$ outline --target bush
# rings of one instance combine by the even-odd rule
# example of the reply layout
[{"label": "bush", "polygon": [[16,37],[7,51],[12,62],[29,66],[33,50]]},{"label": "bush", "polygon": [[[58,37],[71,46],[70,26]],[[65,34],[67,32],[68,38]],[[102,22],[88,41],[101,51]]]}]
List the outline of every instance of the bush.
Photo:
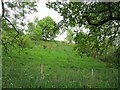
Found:
[{"label": "bush", "polygon": [[120,47],[118,47],[118,48],[113,55],[113,63],[118,67],[116,68],[120,67]]},{"label": "bush", "polygon": [[111,46],[105,50],[101,56],[100,54],[97,58],[102,61],[107,63],[105,64],[109,67],[113,67],[117,68],[120,67],[120,47],[118,46],[119,47],[113,46]]},{"label": "bush", "polygon": [[18,46],[24,48],[31,47],[32,46],[32,42],[29,36],[27,35],[22,35],[19,39],[20,43],[19,41]]},{"label": "bush", "polygon": [[100,60],[106,62],[107,63],[107,67],[108,66],[112,67],[110,66],[117,68],[119,68],[120,66],[120,48],[119,46],[116,50],[111,53],[111,52],[107,55],[103,57],[100,58]]}]

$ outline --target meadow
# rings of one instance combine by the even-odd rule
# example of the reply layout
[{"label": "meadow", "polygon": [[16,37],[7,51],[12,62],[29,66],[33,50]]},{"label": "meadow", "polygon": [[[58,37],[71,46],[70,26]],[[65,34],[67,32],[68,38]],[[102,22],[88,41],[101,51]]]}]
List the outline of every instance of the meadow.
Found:
[{"label": "meadow", "polygon": [[[91,58],[93,57],[84,56],[81,58],[77,52],[73,50],[74,44],[68,44],[64,42],[52,41],[42,41],[38,42],[36,41],[34,46],[30,48],[19,49],[17,48],[12,48],[8,51],[7,55],[3,50],[2,55],[2,87],[5,88],[117,88],[118,86],[118,70],[114,68],[107,67],[107,64],[97,59]],[[43,66],[43,75],[41,80],[40,78],[40,64],[44,65]]]}]

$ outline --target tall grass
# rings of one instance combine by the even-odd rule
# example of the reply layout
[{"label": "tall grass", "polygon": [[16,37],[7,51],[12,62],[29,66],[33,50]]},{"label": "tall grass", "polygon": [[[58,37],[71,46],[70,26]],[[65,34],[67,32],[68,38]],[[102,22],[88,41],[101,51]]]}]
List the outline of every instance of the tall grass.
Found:
[{"label": "tall grass", "polygon": [[[65,43],[57,42],[46,42],[40,41],[42,42],[36,42],[36,45],[32,48],[26,48],[19,53],[17,51],[20,49],[11,49],[11,51],[6,54],[3,51],[3,76],[3,80],[2,82],[3,88],[41,88],[39,87],[46,88],[81,88],[86,87],[91,88],[95,87],[100,88],[114,88],[118,86],[118,82],[117,84],[118,78],[118,74],[117,69],[111,68],[106,67],[106,65],[105,63],[91,57],[84,56],[82,59],[74,50],[73,52],[73,45],[69,45]],[[43,78],[41,81],[40,78],[40,64],[43,64]],[[91,69],[94,69],[93,76],[92,75]],[[47,47],[45,48],[44,49],[44,44]]]}]

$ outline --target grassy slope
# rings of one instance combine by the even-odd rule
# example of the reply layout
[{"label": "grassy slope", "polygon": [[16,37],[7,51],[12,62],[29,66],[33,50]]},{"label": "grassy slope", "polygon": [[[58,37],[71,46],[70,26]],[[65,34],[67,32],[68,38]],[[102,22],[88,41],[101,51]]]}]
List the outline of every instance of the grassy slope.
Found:
[{"label": "grassy slope", "polygon": [[[19,55],[14,49],[8,53],[10,53],[10,56],[3,54],[3,87],[85,87],[83,86],[92,87],[104,87],[102,88],[109,87],[117,87],[117,70],[113,69],[108,69],[104,63],[98,60],[96,60],[91,57],[86,57],[85,55],[82,59],[74,50],[73,52],[73,45],[69,45],[65,43],[59,42],[46,42],[40,41],[42,42],[36,42],[36,44],[33,48],[29,49],[24,49]],[[40,64],[43,64],[44,69],[43,72],[43,78],[41,82],[40,78]],[[92,69],[93,68],[94,70],[94,75],[92,80],[91,68]],[[43,46],[47,46],[47,48],[43,48]],[[115,77],[114,79],[111,77]],[[112,82],[111,79],[111,78],[112,78]]]}]

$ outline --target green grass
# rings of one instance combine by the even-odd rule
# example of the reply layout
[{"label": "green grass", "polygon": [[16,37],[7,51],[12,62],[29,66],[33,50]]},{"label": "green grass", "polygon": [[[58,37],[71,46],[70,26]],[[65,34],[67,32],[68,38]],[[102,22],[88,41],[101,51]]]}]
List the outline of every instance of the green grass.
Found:
[{"label": "green grass", "polygon": [[[62,42],[55,42],[41,41],[39,42],[35,41],[36,45],[32,48],[26,48],[20,52],[19,53],[16,51],[20,49],[11,49],[8,53],[10,54],[6,54],[3,52],[2,62],[3,66],[3,76],[2,74],[3,79],[2,82],[3,88],[40,88],[38,87],[47,88],[80,88],[87,87],[91,88],[95,87],[100,88],[114,88],[118,86],[117,79],[118,81],[118,74],[117,69],[111,68],[106,67],[105,63],[91,57],[84,56],[82,59],[73,49],[74,45],[70,45]],[[41,81],[40,78],[40,64],[43,64],[43,78]],[[92,69],[94,70],[93,75],[92,77]],[[47,45],[47,48],[42,47]]]}]

